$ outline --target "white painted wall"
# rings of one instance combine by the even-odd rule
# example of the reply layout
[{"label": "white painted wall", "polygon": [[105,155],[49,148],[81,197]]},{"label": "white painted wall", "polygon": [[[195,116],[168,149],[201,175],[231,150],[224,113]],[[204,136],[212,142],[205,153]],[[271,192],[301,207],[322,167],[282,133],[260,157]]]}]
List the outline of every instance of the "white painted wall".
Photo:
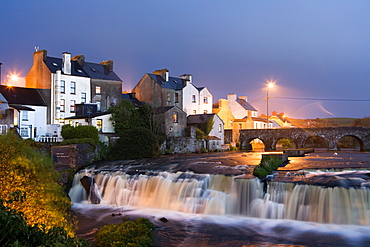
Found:
[{"label": "white painted wall", "polygon": [[[203,88],[199,93],[199,101],[198,110],[199,114],[208,113],[206,114],[211,114],[212,112],[213,97],[212,95],[207,88]],[[205,97],[207,100],[207,102],[205,102]]]},{"label": "white painted wall", "polygon": [[[214,114],[214,119],[213,117],[214,124],[212,129],[209,134],[209,136],[215,136],[221,139],[220,144],[223,145],[224,143],[224,124],[223,122],[217,114]],[[219,128],[221,124],[221,129],[219,129]]]},{"label": "white painted wall", "polygon": [[[199,105],[199,92],[195,86],[191,83],[188,83],[183,89],[182,99],[183,103],[183,108],[182,110],[188,114],[186,115],[199,114],[203,114],[203,112],[199,112],[198,103]],[[193,102],[193,95],[195,95],[195,101],[197,102]]]},{"label": "white painted wall", "polygon": [[[19,111],[18,119],[19,123],[20,133],[23,139],[31,138],[36,139],[40,136],[42,135],[46,135],[47,131],[47,107],[45,106],[36,106],[24,105],[26,106],[35,110],[35,111],[22,111],[24,110]],[[22,117],[24,113],[25,112],[27,112],[27,120]],[[22,130],[27,130],[27,135],[23,135],[21,134],[26,132]],[[35,134],[35,130],[36,128],[36,132]]]},{"label": "white painted wall", "polygon": [[[82,104],[82,93],[86,93],[86,103],[90,103],[91,95],[90,82],[90,78],[86,77],[82,77],[62,74],[58,70],[57,73],[52,75],[52,103],[55,104],[51,108],[51,113],[52,119],[51,123],[56,124],[64,124],[62,120],[68,117],[74,116],[75,114],[74,112],[70,112],[71,100],[75,100],[75,104]],[[76,86],[75,87],[75,94],[71,94],[71,82],[74,81]],[[63,99],[65,103],[64,106],[64,112],[62,112],[58,109]],[[65,81],[65,92],[61,94],[61,81]]]}]

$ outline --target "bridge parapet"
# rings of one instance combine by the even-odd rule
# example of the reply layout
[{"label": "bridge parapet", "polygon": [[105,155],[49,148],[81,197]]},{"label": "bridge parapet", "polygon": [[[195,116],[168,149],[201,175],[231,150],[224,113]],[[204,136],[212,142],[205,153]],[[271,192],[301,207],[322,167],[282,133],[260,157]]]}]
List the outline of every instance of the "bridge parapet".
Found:
[{"label": "bridge parapet", "polygon": [[268,129],[256,129],[240,130],[239,142],[240,142],[242,148],[247,148],[252,140],[259,139],[265,144],[265,150],[268,151],[276,150],[276,145],[279,140],[283,138],[287,138],[293,141],[297,148],[303,148],[307,140],[311,137],[321,137],[327,141],[329,150],[337,150],[337,146],[340,139],[346,136],[351,136],[358,140],[360,144],[360,151],[370,151],[370,127],[324,127],[322,128],[290,128]]}]

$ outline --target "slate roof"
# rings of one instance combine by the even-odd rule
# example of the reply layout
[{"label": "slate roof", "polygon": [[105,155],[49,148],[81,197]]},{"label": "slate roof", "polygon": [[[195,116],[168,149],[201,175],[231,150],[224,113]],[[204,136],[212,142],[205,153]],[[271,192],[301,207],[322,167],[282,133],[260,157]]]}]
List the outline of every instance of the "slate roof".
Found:
[{"label": "slate roof", "polygon": [[156,114],[161,114],[166,112],[173,108],[178,108],[176,109],[180,112],[182,112],[184,111],[177,106],[167,106],[165,107],[157,107],[153,108],[153,112]]},{"label": "slate roof", "polygon": [[238,98],[236,101],[241,105],[244,109],[253,111],[257,111],[257,109],[256,109],[249,103],[243,99]]},{"label": "slate roof", "polygon": [[0,92],[8,102],[9,104],[24,105],[43,106],[47,106],[46,102],[43,98],[40,93],[40,89],[27,88],[21,87],[12,87],[1,85],[0,86]]},{"label": "slate roof", "polygon": [[138,107],[144,104],[135,97],[134,94],[130,93],[126,93],[128,94],[122,94],[122,100],[127,99],[125,100],[129,100],[135,107]]},{"label": "slate roof", "polygon": [[73,116],[65,118],[66,119],[80,119],[93,118],[101,116],[110,114],[110,112],[95,112],[97,113],[85,114],[83,115]]},{"label": "slate roof", "polygon": [[194,124],[203,123],[209,119],[210,118],[215,116],[217,114],[211,113],[213,114],[201,114],[189,115],[187,118],[189,124]]},{"label": "slate roof", "polygon": [[[84,66],[82,67],[78,63],[77,61],[71,60],[71,75],[76,76],[88,77],[94,79],[98,79],[118,81],[122,81],[115,73],[114,71],[111,71],[104,65],[96,63],[84,62]],[[58,58],[52,57],[47,56],[46,60],[44,61],[47,66],[52,73],[56,73],[57,70],[62,70],[62,58]]]},{"label": "slate roof", "polygon": [[162,76],[154,74],[148,73],[149,76],[155,81],[163,88],[173,89],[176,90],[180,90],[184,88],[185,87],[184,83],[184,79],[173,77],[169,77],[168,81],[165,81],[165,80]]}]

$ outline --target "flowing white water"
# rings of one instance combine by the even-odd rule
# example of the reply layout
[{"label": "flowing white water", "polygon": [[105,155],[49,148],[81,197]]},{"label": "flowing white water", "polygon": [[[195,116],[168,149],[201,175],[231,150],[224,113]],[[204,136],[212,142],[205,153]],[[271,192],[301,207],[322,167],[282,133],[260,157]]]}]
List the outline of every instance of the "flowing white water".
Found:
[{"label": "flowing white water", "polygon": [[285,219],[335,224],[369,225],[370,201],[370,190],[338,187],[330,188],[308,185],[300,185],[289,183],[272,182],[269,186],[267,193],[263,193],[263,185],[256,179],[237,179],[221,175],[201,175],[180,172],[176,173],[162,172],[155,175],[130,175],[120,172],[108,173],[96,173],[92,171],[86,171],[75,175],[73,186],[70,192],[70,197],[74,203],[80,203],[89,199],[79,180],[84,176],[94,177],[97,189],[94,193],[98,194],[102,197],[101,204],[120,206],[128,206],[138,208],[150,208],[175,211],[196,214],[226,216],[224,215],[245,216],[270,219]]}]

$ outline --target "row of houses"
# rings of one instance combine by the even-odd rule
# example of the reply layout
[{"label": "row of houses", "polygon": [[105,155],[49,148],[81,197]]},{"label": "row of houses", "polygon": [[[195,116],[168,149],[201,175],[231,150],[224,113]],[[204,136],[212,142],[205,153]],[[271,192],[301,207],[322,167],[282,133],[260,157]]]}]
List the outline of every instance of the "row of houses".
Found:
[{"label": "row of houses", "polygon": [[[26,77],[25,87],[13,87],[0,84],[0,132],[5,132],[12,128],[17,129],[22,138],[31,138],[37,141],[61,141],[61,126],[68,124],[75,126],[82,125],[92,125],[98,128],[102,141],[107,141],[114,131],[109,108],[118,104],[124,99],[130,100],[137,108],[143,104],[149,104],[155,109],[155,113],[163,115],[162,129],[168,138],[184,137],[186,126],[198,124],[212,118],[214,124],[209,139],[215,149],[219,149],[224,143],[224,129],[231,129],[236,130],[254,128],[271,128],[276,121],[269,121],[265,118],[258,117],[258,110],[248,103],[246,97],[238,97],[234,94],[229,94],[227,99],[220,99],[213,108],[213,96],[206,87],[197,87],[193,82],[192,74],[186,74],[176,77],[170,76],[168,69],[156,70],[143,76],[130,93],[122,93],[122,81],[113,70],[113,61],[109,60],[98,63],[86,62],[83,55],[73,56],[65,51],[60,58],[48,56],[46,49],[33,53],[33,63]],[[283,119],[279,114],[272,115],[271,120],[275,117],[287,125],[288,121]]]}]

